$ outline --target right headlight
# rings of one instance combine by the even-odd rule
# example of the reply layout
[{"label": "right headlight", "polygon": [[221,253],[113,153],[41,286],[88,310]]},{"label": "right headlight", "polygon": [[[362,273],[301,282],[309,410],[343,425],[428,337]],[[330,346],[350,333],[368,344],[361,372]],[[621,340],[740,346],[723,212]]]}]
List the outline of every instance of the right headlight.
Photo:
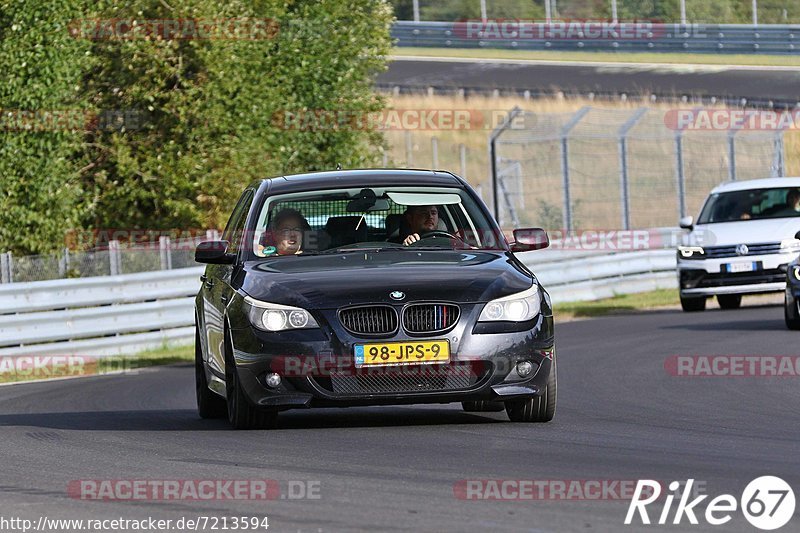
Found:
[{"label": "right headlight", "polygon": [[249,305],[248,314],[251,324],[255,327],[262,330],[274,332],[286,330],[318,328],[318,324],[308,311],[300,308],[256,300],[250,297],[246,297],[245,302]]},{"label": "right headlight", "polygon": [[538,284],[534,284],[532,287],[524,291],[501,298],[490,301],[484,307],[478,319],[479,322],[496,321],[503,321],[522,322],[530,320],[539,314],[541,307],[541,298]]},{"label": "right headlight", "polygon": [[701,259],[705,257],[705,252],[703,248],[699,246],[678,246],[678,252],[680,257],[684,259]]}]

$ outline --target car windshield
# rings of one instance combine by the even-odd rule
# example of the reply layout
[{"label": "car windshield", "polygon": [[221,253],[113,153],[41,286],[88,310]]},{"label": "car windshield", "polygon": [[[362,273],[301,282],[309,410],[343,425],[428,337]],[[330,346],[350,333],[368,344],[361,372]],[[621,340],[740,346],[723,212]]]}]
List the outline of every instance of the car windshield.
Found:
[{"label": "car windshield", "polygon": [[[463,189],[436,187],[367,187],[347,189],[314,191],[272,196],[266,202],[259,215],[253,235],[253,251],[257,258],[286,255],[347,253],[367,249],[427,250],[478,249],[506,250],[507,245],[504,237],[469,193]],[[412,242],[407,242],[410,235],[418,237]]]},{"label": "car windshield", "polygon": [[800,217],[800,188],[781,188],[755,189],[712,194],[708,199],[698,219],[698,224],[702,224],[773,218]]}]

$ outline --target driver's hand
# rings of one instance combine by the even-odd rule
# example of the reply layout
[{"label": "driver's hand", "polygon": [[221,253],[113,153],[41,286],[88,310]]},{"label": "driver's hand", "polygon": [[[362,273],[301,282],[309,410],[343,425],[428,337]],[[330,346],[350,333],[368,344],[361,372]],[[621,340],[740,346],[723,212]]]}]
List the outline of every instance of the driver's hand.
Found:
[{"label": "driver's hand", "polygon": [[419,234],[415,233],[410,235],[403,241],[403,245],[408,246],[411,244],[420,240],[420,238]]}]

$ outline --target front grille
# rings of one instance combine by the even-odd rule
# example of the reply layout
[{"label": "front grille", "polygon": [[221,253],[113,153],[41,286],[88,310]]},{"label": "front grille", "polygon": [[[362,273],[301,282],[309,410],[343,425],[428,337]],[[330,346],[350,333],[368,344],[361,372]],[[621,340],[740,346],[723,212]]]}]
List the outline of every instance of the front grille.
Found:
[{"label": "front grille", "polygon": [[364,306],[339,310],[339,319],[343,327],[349,332],[356,335],[379,335],[390,334],[394,332],[398,329],[398,319],[396,311],[390,306]]},{"label": "front grille", "polygon": [[760,284],[782,282],[786,282],[786,272],[781,269],[766,269],[751,272],[733,273],[707,273],[701,270],[682,270],[680,274],[681,287],[685,289],[694,288],[708,288],[743,285]]},{"label": "front grille", "polygon": [[452,363],[443,365],[413,365],[382,367],[352,370],[332,371],[329,379],[315,378],[316,383],[336,395],[349,396],[355,395],[453,391],[471,389],[489,373],[490,367],[489,363]]},{"label": "front grille", "polygon": [[744,256],[739,256],[736,251],[736,245],[722,246],[714,246],[704,247],[705,254],[705,258],[745,257],[755,255],[777,254],[780,253],[780,242],[774,242],[772,243],[746,244],[748,248],[748,253]]},{"label": "front grille", "polygon": [[446,331],[452,328],[457,323],[460,314],[460,310],[458,306],[449,304],[412,304],[405,308],[403,315],[403,326],[406,331],[413,334],[432,333],[438,333]]}]

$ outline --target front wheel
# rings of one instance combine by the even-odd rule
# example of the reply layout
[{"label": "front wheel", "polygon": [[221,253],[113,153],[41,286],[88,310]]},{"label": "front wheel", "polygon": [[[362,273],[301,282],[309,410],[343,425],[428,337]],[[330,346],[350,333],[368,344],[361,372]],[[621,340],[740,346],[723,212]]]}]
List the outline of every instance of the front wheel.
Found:
[{"label": "front wheel", "polygon": [[228,420],[235,429],[271,429],[277,424],[277,411],[266,411],[255,408],[250,402],[243,389],[235,363],[233,359],[230,341],[226,338],[225,373]]},{"label": "front wheel", "polygon": [[798,309],[798,301],[794,298],[787,295],[785,298],[784,315],[785,313],[785,322],[788,329],[793,330],[800,330],[800,309]]},{"label": "front wheel", "polygon": [[505,402],[505,408],[509,419],[513,422],[548,422],[552,420],[556,411],[557,389],[557,381],[556,358],[554,354],[550,374],[544,392],[538,396],[524,400],[515,400]]},{"label": "front wheel", "polygon": [[680,296],[680,300],[681,306],[684,312],[696,312],[705,310],[706,304],[706,297],[686,297]]},{"label": "front wheel", "polygon": [[717,300],[719,305],[721,309],[736,309],[740,307],[742,299],[742,295],[717,295]]}]

